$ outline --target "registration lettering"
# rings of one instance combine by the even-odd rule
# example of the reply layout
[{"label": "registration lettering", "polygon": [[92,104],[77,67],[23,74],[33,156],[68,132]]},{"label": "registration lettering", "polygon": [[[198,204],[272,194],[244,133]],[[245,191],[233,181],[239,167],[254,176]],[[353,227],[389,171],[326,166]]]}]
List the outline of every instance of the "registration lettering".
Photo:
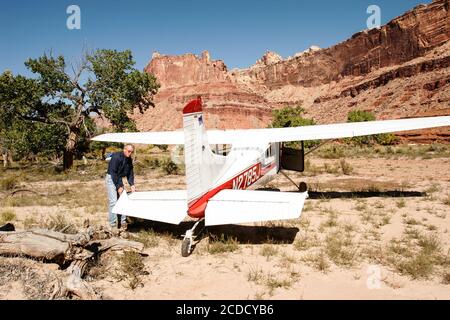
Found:
[{"label": "registration lettering", "polygon": [[235,177],[232,181],[233,185],[232,188],[234,189],[238,189],[242,190],[247,188],[259,179],[261,175],[261,167],[260,163],[257,163],[257,164]]}]

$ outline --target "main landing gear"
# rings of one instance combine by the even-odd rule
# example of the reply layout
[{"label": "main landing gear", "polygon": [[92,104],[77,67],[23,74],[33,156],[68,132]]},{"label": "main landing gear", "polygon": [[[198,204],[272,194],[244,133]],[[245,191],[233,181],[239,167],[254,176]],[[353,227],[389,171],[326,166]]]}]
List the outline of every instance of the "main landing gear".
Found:
[{"label": "main landing gear", "polygon": [[[194,231],[199,224],[200,222],[204,221],[204,218],[202,218],[197,221],[191,229],[187,230],[184,236],[184,238],[182,242],[181,251],[182,256],[185,257],[189,256],[192,250],[193,245]],[[202,227],[201,232],[203,229]]]},{"label": "main landing gear", "polygon": [[300,193],[301,192],[306,192],[308,188],[306,183],[302,181],[297,185],[284,171],[280,171],[280,173],[284,176],[295,186],[296,186]]}]

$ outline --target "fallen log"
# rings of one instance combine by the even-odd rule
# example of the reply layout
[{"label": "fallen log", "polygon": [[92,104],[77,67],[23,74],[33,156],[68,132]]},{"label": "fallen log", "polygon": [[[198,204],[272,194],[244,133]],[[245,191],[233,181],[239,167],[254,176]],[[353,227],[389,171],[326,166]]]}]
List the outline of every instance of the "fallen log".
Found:
[{"label": "fallen log", "polygon": [[84,231],[77,234],[66,234],[52,230],[40,229],[36,229],[24,231],[0,231],[0,255],[9,256],[23,256],[41,260],[45,262],[53,262],[58,264],[62,270],[66,267],[67,278],[63,280],[60,279],[54,283],[54,287],[52,298],[57,298],[69,295],[74,295],[82,299],[98,299],[101,297],[87,282],[82,279],[90,264],[102,253],[108,250],[129,250],[141,253],[144,247],[143,243],[117,238],[112,238],[110,233],[104,230],[95,230],[88,225]]}]

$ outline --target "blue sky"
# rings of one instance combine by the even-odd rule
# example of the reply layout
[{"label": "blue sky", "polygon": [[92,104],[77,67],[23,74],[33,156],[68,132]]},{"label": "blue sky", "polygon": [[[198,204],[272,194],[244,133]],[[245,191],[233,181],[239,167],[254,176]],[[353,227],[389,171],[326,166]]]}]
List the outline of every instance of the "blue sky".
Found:
[{"label": "blue sky", "polygon": [[[269,49],[287,57],[314,45],[325,48],[347,39],[353,34],[366,28],[366,21],[369,16],[366,12],[368,5],[375,4],[381,8],[381,20],[383,24],[419,4],[432,1],[403,0],[307,1],[292,0],[224,1],[205,0],[177,1],[154,1],[52,0],[32,1],[18,0],[12,1],[0,0],[0,71],[11,70],[16,74],[28,74],[23,62],[30,57],[37,57],[51,50],[55,54],[64,54],[71,62],[81,55],[83,47],[90,49],[107,48],[122,50],[131,48],[139,69],[145,68],[154,50],[167,54],[200,53],[204,50],[209,50],[213,59],[222,59],[229,69],[250,66]],[[81,8],[81,30],[69,30],[66,26],[67,15],[66,8],[73,3]]]}]

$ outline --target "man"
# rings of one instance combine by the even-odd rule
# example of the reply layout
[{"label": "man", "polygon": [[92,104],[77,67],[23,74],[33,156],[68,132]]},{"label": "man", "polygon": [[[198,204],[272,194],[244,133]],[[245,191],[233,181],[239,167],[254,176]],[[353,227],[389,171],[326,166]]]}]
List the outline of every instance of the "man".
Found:
[{"label": "man", "polygon": [[127,177],[127,181],[131,187],[131,192],[135,192],[133,165],[131,156],[134,151],[134,145],[128,144],[124,146],[123,152],[117,152],[112,154],[109,163],[107,173],[105,179],[109,202],[109,210],[108,219],[109,223],[112,228],[116,226],[126,231],[126,216],[122,214],[120,224],[117,224],[118,216],[111,212],[122,192],[124,192],[124,185],[122,179],[123,177]]}]

